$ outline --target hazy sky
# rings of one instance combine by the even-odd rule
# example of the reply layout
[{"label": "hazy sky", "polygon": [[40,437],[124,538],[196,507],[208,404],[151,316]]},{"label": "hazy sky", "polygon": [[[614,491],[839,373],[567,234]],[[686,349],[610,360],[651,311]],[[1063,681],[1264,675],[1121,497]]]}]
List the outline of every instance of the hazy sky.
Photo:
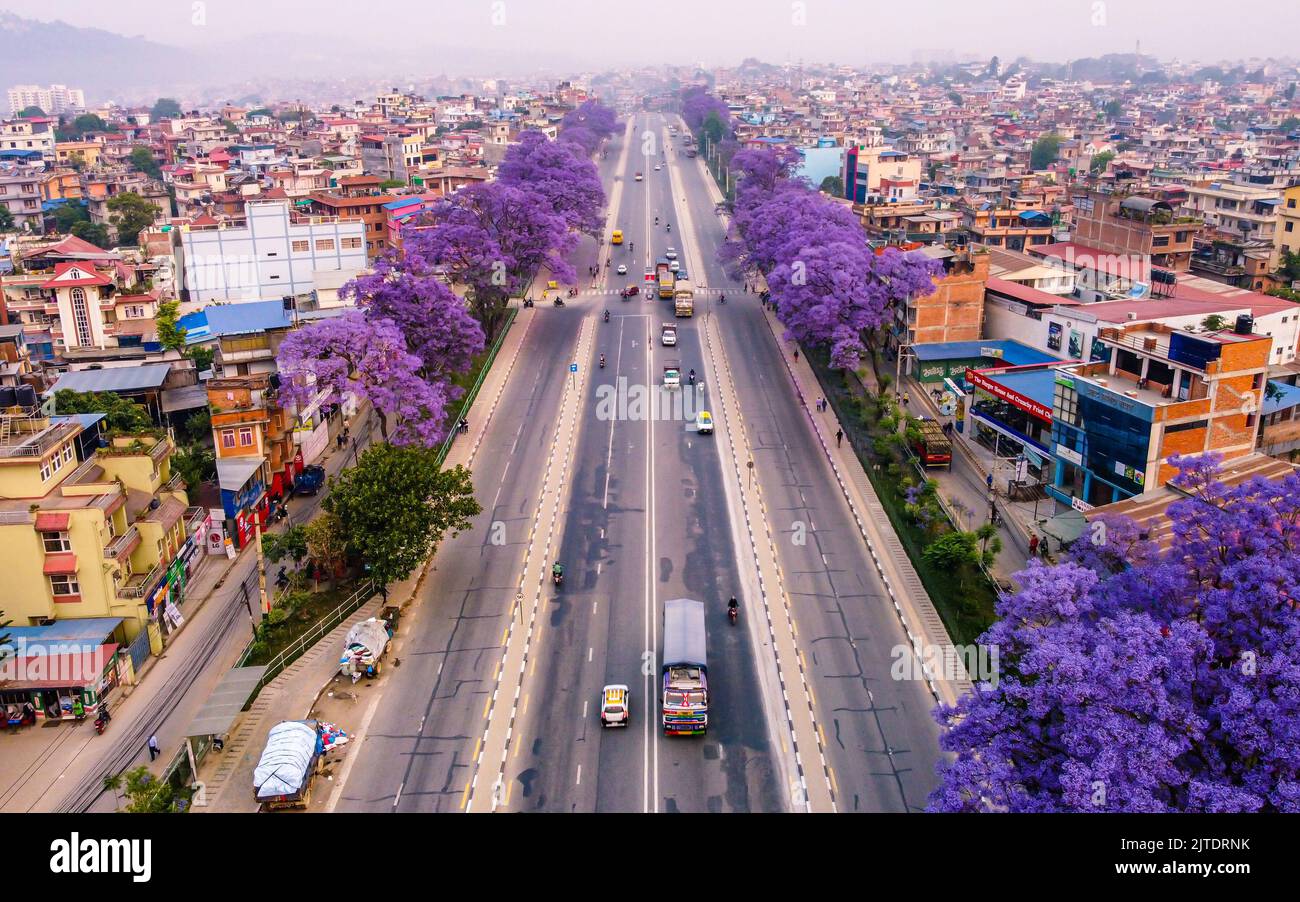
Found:
[{"label": "hazy sky", "polygon": [[528,52],[555,50],[557,59],[602,67],[616,61],[729,64],[751,55],[773,63],[799,60],[844,62],[909,61],[914,51],[947,51],[1008,59],[1021,54],[1054,61],[1132,50],[1139,39],[1143,51],[1167,59],[1210,61],[1294,54],[1300,26],[1300,1],[1260,0],[1237,4],[1216,0],[205,0],[0,0],[0,7],[30,18],[63,21],[180,45],[236,40],[246,35],[297,33],[308,39],[355,40],[412,51],[426,44]]}]

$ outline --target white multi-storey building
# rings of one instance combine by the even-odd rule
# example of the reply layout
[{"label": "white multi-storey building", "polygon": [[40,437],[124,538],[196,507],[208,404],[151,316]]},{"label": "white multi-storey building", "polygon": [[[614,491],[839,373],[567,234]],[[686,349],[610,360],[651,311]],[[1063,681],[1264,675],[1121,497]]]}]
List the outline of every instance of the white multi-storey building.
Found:
[{"label": "white multi-storey building", "polygon": [[39,107],[46,115],[55,115],[85,109],[84,91],[80,89],[70,88],[64,85],[50,85],[46,87],[35,85],[18,85],[8,89],[8,100],[11,114],[15,115],[24,109],[33,106]]},{"label": "white multi-storey building", "polygon": [[258,301],[307,294],[316,288],[316,273],[358,273],[367,266],[364,223],[327,216],[304,216],[291,213],[291,204],[283,199],[246,202],[244,219],[220,223],[205,216],[179,229],[177,271],[183,274],[181,299],[189,303]]}]

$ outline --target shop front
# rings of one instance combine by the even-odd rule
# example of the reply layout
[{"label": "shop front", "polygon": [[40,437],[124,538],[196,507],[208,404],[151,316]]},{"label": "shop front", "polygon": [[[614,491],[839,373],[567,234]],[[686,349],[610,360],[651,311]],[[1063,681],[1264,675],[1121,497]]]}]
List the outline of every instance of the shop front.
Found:
[{"label": "shop front", "polygon": [[1053,420],[1051,403],[1054,372],[1041,366],[995,370],[967,370],[964,380],[972,389],[969,411],[971,425],[970,440],[988,448],[997,460],[1013,460],[1015,470],[1009,480],[1010,488],[1039,486],[1046,480],[1052,459],[1050,444]]},{"label": "shop front", "polygon": [[42,627],[6,627],[11,652],[0,664],[0,705],[11,728],[52,720],[75,720],[96,715],[98,706],[119,684],[119,665],[123,647],[120,643],[123,621],[119,618],[86,618],[57,622]]},{"label": "shop front", "polygon": [[259,521],[264,527],[269,511],[269,498],[264,476],[265,460],[261,458],[242,458],[220,459],[216,463],[227,532],[239,550],[245,547],[255,534]]}]

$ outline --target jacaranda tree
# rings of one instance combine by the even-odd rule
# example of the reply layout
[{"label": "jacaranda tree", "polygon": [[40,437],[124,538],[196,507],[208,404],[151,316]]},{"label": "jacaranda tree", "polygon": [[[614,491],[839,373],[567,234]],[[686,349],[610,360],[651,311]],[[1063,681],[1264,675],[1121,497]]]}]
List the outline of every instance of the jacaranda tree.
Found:
[{"label": "jacaranda tree", "polygon": [[941,767],[941,785],[930,798],[930,808],[942,811],[1297,812],[1300,808],[1300,480],[1294,473],[1273,482],[1258,478],[1229,488],[1216,480],[1217,458],[1175,459],[1178,486],[1189,495],[1168,507],[1173,539],[1161,551],[1134,525],[1113,517],[1090,524],[1069,561],[1053,567],[1035,563],[1021,576],[1023,589],[999,603],[997,621],[980,640],[998,649],[999,679],[935,713],[946,729],[941,745],[956,758]]}]

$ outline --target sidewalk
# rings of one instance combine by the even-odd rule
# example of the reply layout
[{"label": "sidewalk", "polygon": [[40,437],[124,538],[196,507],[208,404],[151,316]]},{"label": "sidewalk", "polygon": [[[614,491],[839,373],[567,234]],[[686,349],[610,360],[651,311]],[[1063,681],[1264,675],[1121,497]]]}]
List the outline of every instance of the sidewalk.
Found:
[{"label": "sidewalk", "polygon": [[[782,338],[784,329],[771,308],[764,308],[764,315],[778,345],[805,412],[811,421],[881,578],[893,602],[908,639],[915,645],[952,648],[953,642],[897,535],[890,526],[888,516],[850,444],[836,443],[835,436],[841,426],[834,411],[814,412],[811,402],[824,392],[805,355],[794,356],[797,345]],[[954,704],[959,697],[972,689],[969,679],[963,677],[955,680],[939,679],[928,681],[932,694],[945,704]],[[959,661],[954,660],[955,672],[963,672]]]},{"label": "sidewalk", "polygon": [[[939,493],[960,525],[969,532],[988,521],[991,502],[987,479],[991,472],[994,478],[992,500],[1002,518],[998,531],[1004,545],[992,568],[993,575],[1001,582],[1010,581],[1014,575],[1027,567],[1030,537],[1036,533],[1042,541],[1041,525],[1057,513],[1057,503],[1049,497],[1038,501],[1010,501],[1007,496],[1007,483],[1011,476],[1009,461],[995,459],[990,450],[968,439],[969,433],[959,435],[954,429],[951,435],[954,451],[951,469],[932,469],[929,475],[939,483]],[[943,422],[953,419],[941,415],[927,388],[909,377],[904,377],[902,389],[909,397],[908,412],[914,416],[923,416]]]},{"label": "sidewalk", "polygon": [[[362,707],[356,704],[359,692],[384,686],[384,677],[347,686],[331,697],[325,694],[336,682],[338,659],[347,630],[357,622],[377,614],[384,602],[378,594],[353,613],[262,689],[252,705],[236,721],[221,753],[210,750],[200,765],[198,779],[205,784],[206,806],[195,806],[194,813],[249,812],[257,810],[252,789],[252,774],[264,748],[267,731],[279,721],[317,717],[335,723],[349,735],[350,742],[337,757],[330,757],[331,764],[342,765],[364,738],[364,725],[355,721]],[[503,393],[536,310],[532,308],[520,309],[484,380],[466,418],[470,424],[469,434],[456,436],[444,462],[444,468],[462,464],[471,469]],[[423,567],[389,589],[388,603],[401,606],[403,620],[409,619],[410,605],[420,603],[423,583],[433,568],[433,557]],[[312,795],[311,810],[323,810],[332,795],[322,787]],[[400,629],[386,655],[389,660],[400,658],[404,637]],[[317,779],[328,779],[328,773]]]},{"label": "sidewalk", "polygon": [[[180,608],[186,622],[167,636],[162,654],[150,657],[137,674],[137,684],[120,689],[109,698],[114,720],[102,736],[96,735],[89,720],[78,724],[54,724],[3,737],[0,746],[6,779],[0,781],[0,811],[73,809],[104,773],[119,773],[142,763],[160,776],[180,748],[190,721],[222,674],[235,662],[252,634],[248,616],[239,596],[246,581],[251,582],[251,603],[256,607],[256,552],[251,543],[232,560],[218,555],[202,563]],[[315,514],[324,494],[292,502],[289,520],[267,530],[276,533]],[[369,436],[354,435],[354,443],[343,453],[332,441],[322,461],[328,474],[336,473]],[[149,735],[157,735],[163,754],[151,762],[144,747]],[[363,406],[350,421],[356,434],[370,412]],[[102,795],[90,810],[112,810],[112,799]],[[335,435],[343,422],[341,418],[331,431]]]}]

